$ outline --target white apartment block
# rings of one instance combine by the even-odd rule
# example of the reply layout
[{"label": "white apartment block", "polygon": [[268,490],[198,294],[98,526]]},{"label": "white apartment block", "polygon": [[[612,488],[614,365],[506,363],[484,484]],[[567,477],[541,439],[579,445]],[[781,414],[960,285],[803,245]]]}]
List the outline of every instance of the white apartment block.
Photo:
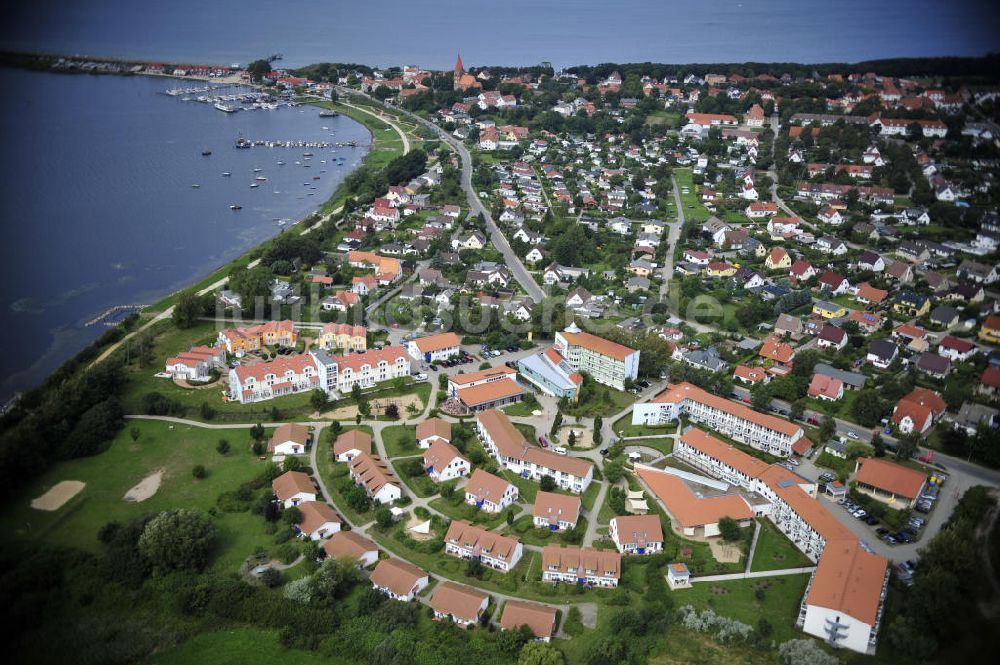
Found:
[{"label": "white apartment block", "polygon": [[575,372],[586,373],[597,382],[624,391],[626,380],[636,380],[638,372],[640,352],[627,347],[580,330],[574,323],[562,331],[556,333],[553,345]]},{"label": "white apartment block", "polygon": [[516,566],[523,553],[523,548],[518,539],[496,533],[460,520],[453,520],[445,536],[446,554],[467,560],[478,560],[484,565],[504,573]]},{"label": "white apartment block", "polygon": [[618,586],[621,570],[621,554],[612,551],[575,547],[562,547],[558,545],[549,545],[543,548],[542,559],[542,580],[550,582],[564,582],[570,584],[584,584],[597,587],[613,588]]},{"label": "white apartment block", "polygon": [[561,455],[528,444],[521,433],[502,412],[493,409],[476,413],[476,431],[485,448],[504,467],[522,477],[538,481],[545,476],[551,477],[558,488],[578,493],[585,492],[593,478],[593,464],[585,460],[566,455]]},{"label": "white apartment block", "polygon": [[675,420],[684,412],[693,421],[701,423],[742,443],[777,456],[788,457],[797,443],[805,437],[801,427],[783,419],[760,413],[748,407],[714,395],[689,383],[685,382],[670,387],[651,401],[635,405],[633,409],[632,425],[663,425]]},{"label": "white apartment block", "polygon": [[375,349],[343,356],[334,356],[320,349],[316,349],[310,352],[318,374],[320,387],[330,394],[338,393],[345,394],[350,392],[356,383],[363,389],[373,387],[379,383],[410,375],[410,359],[402,346],[387,346],[380,349]]}]

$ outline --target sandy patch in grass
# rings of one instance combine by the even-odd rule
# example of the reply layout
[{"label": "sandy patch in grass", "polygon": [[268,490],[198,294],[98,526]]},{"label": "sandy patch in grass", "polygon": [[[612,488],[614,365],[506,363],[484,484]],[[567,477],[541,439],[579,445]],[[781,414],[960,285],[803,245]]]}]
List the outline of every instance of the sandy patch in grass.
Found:
[{"label": "sandy patch in grass", "polygon": [[[394,402],[398,406],[400,419],[404,419],[410,417],[407,409],[411,404],[422,411],[423,405],[419,396],[412,394],[389,398],[377,398],[369,401],[372,416],[383,415],[385,406],[390,402]],[[357,405],[350,405],[326,412],[321,417],[325,419],[342,420],[354,419],[358,413]]]},{"label": "sandy patch in grass", "polygon": [[740,561],[742,554],[741,549],[737,546],[725,543],[722,538],[706,538],[713,556],[719,563],[736,563]]},{"label": "sandy patch in grass", "polygon": [[557,433],[559,444],[568,447],[569,436],[571,431],[576,433],[576,442],[573,449],[590,449],[594,447],[593,440],[593,428],[578,423],[573,425],[565,425],[560,428]]},{"label": "sandy patch in grass", "polygon": [[405,527],[405,531],[408,536],[417,541],[426,541],[434,538],[435,534],[433,526],[431,528],[430,533],[424,534],[411,530],[416,526],[428,520],[413,516],[407,523]]},{"label": "sandy patch in grass", "polygon": [[31,507],[38,510],[49,511],[53,511],[57,510],[86,487],[86,483],[79,481],[61,481],[51,488],[41,496],[31,501]]},{"label": "sandy patch in grass", "polygon": [[164,471],[160,469],[149,475],[133,487],[124,495],[123,500],[130,502],[141,502],[150,498],[156,494],[161,483]]}]

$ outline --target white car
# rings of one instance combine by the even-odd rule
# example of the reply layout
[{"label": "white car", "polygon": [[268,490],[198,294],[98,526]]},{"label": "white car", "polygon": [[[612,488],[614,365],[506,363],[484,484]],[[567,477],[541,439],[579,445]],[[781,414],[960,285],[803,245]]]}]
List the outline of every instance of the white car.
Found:
[{"label": "white car", "polygon": [[557,446],[553,448],[553,451],[561,455],[567,455],[568,452],[566,448],[561,446]]},{"label": "white car", "polygon": [[421,373],[420,373],[414,376],[416,381],[426,381],[428,377],[427,374]]}]

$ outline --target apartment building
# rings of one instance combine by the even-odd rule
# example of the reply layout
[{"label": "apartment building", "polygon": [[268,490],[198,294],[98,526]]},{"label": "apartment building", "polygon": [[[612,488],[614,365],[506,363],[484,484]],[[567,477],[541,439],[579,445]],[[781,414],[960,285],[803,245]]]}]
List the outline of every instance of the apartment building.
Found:
[{"label": "apartment building", "polygon": [[801,604],[797,625],[807,633],[837,645],[862,653],[874,653],[883,612],[888,580],[888,560],[864,551],[857,537],[816,499],[816,485],[779,465],[767,465],[703,432],[691,428],[678,441],[674,456],[702,471],[764,497],[770,506],[761,510],[808,558],[819,563],[811,578]]},{"label": "apartment building", "polygon": [[210,378],[212,369],[221,369],[225,367],[225,353],[221,347],[194,346],[189,351],[180,353],[176,356],[167,358],[165,365],[165,372],[175,379],[180,378],[192,381],[206,381]]},{"label": "apartment building", "polygon": [[553,478],[557,487],[580,494],[586,490],[593,478],[593,464],[585,460],[566,455],[562,455],[530,445],[521,433],[501,411],[487,410],[476,414],[476,431],[487,450],[505,468],[523,477],[538,481],[545,476]]},{"label": "apartment building", "polygon": [[638,372],[640,352],[625,346],[582,331],[573,323],[562,331],[556,333],[553,346],[573,372],[586,373],[597,382],[624,391],[626,380],[636,380]]},{"label": "apartment building", "polygon": [[618,587],[621,571],[621,554],[607,550],[601,550],[552,544],[544,547],[542,554],[542,581],[559,582],[609,588]]},{"label": "apartment building", "polygon": [[407,343],[407,351],[412,358],[419,361],[432,362],[443,360],[461,353],[459,337],[451,331],[415,339]]},{"label": "apartment building", "polygon": [[229,371],[228,398],[245,404],[261,401],[322,387],[320,373],[311,355],[300,354],[292,356],[279,356],[271,361],[237,366]]},{"label": "apartment building", "polygon": [[712,394],[687,382],[669,386],[665,391],[649,402],[635,405],[633,409],[632,425],[661,425],[676,420],[683,412],[693,421],[701,423],[738,441],[774,455],[788,457],[800,441],[805,441],[803,429],[794,423],[772,416],[760,413],[748,407]]},{"label": "apartment building", "polygon": [[462,559],[479,561],[484,565],[504,573],[509,572],[519,561],[523,552],[522,544],[515,538],[495,533],[461,520],[453,520],[445,536],[445,553]]},{"label": "apartment building", "polygon": [[239,357],[250,351],[255,351],[267,346],[273,346],[292,347],[297,343],[297,335],[291,320],[283,320],[281,321],[270,321],[260,325],[222,330],[218,335],[218,340],[220,344],[226,351]]},{"label": "apartment building", "polygon": [[391,345],[382,348],[341,356],[334,356],[321,349],[317,349],[310,352],[319,377],[319,386],[330,394],[338,393],[348,394],[356,383],[363,389],[373,387],[378,383],[409,376],[410,372],[410,360],[402,346]]},{"label": "apartment building", "polygon": [[363,326],[355,326],[347,324],[328,323],[324,325],[318,340],[319,348],[325,350],[340,350],[344,352],[364,352],[367,348],[367,329]]}]

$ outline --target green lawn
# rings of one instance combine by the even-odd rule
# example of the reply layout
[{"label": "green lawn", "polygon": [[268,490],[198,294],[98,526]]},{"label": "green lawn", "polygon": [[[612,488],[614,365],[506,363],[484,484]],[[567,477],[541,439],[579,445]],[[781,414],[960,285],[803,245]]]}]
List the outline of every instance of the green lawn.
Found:
[{"label": "green lawn", "polygon": [[667,434],[676,432],[676,426],[673,424],[653,427],[644,425],[631,425],[632,413],[626,413],[612,424],[612,429],[619,437],[626,437],[658,435]]},{"label": "green lawn", "polygon": [[635,402],[635,396],[630,393],[618,390],[599,384],[594,384],[592,388],[587,388],[592,391],[589,397],[566,407],[563,412],[566,416],[591,417],[607,417],[618,413]]},{"label": "green lawn", "polygon": [[[0,525],[6,537],[75,547],[96,552],[99,546],[97,534],[100,527],[110,521],[125,521],[143,514],[181,507],[204,511],[214,507],[220,493],[234,490],[263,471],[265,464],[249,452],[249,430],[213,430],[154,421],[130,421],[105,452],[95,456],[59,463],[30,484],[19,497],[6,503],[0,514]],[[249,513],[231,513],[219,511],[215,521],[222,536],[213,567],[219,571],[232,572],[258,546],[267,547],[274,540],[263,531],[263,519]],[[30,508],[30,501],[64,479],[86,482],[86,487],[58,510],[45,512]],[[122,499],[127,491],[157,470],[163,472],[161,483],[155,495],[142,502],[127,502]],[[216,444],[223,437],[231,443],[231,450],[225,457],[215,451]],[[197,464],[203,464],[209,473],[205,479],[196,480],[190,470]],[[129,433],[134,426],[141,434],[134,444]]]},{"label": "green lawn", "polygon": [[462,500],[454,503],[441,497],[434,499],[429,503],[430,507],[448,518],[462,520],[481,525],[488,529],[493,529],[506,521],[506,514],[511,511],[515,514],[522,511],[519,506],[510,506],[498,515],[482,511],[471,505],[464,503],[464,493],[460,490],[456,492],[456,496],[461,496]]},{"label": "green lawn", "polygon": [[402,472],[400,466],[403,460],[397,460],[390,463],[396,474],[411,491],[416,496],[424,498],[436,495],[438,492],[438,485],[425,474],[413,476],[409,476]]},{"label": "green lawn", "polygon": [[[809,576],[807,574],[718,582],[695,583],[692,588],[672,591],[671,595],[676,606],[690,605],[699,610],[710,607],[718,613],[755,627],[760,617],[766,617],[773,627],[773,639],[778,642],[801,638],[802,634],[795,629],[794,625]],[[763,590],[763,601],[757,597],[757,589]]]},{"label": "green lawn", "polygon": [[[503,529],[504,533],[518,538],[522,543],[544,547],[551,544],[559,544],[564,545],[573,544],[566,537],[567,532],[555,532],[548,529],[534,528],[532,515],[523,515],[511,525]],[[581,517],[577,527],[584,533],[587,527],[587,520]]]},{"label": "green lawn", "polygon": [[674,442],[674,438],[670,437],[661,437],[657,438],[641,439],[623,442],[628,446],[639,446],[652,448],[666,455],[672,453]]},{"label": "green lawn", "polygon": [[770,520],[761,518],[757,520],[760,525],[760,533],[751,566],[751,571],[763,571],[802,567],[814,565]]},{"label": "green lawn", "polygon": [[421,454],[423,452],[416,444],[415,434],[416,426],[400,425],[385,427],[382,431],[382,438],[386,453],[390,458],[404,456],[411,456]]},{"label": "green lawn", "polygon": [[596,499],[600,491],[601,483],[595,479],[581,495],[581,502],[584,510],[589,512],[593,510]]},{"label": "green lawn", "polygon": [[538,445],[537,433],[535,427],[531,425],[523,423],[513,423],[514,425],[531,444]]},{"label": "green lawn", "polygon": [[503,412],[509,416],[522,417],[527,417],[532,415],[532,411],[541,408],[537,403],[529,404],[523,401],[521,401],[503,408]]},{"label": "green lawn", "polygon": [[345,665],[351,661],[331,658],[318,653],[286,648],[281,645],[277,631],[269,631],[250,628],[233,628],[228,630],[200,634],[163,653],[152,655],[143,662],[147,665],[201,665],[206,662],[215,665],[272,665],[279,662],[283,665]]}]

